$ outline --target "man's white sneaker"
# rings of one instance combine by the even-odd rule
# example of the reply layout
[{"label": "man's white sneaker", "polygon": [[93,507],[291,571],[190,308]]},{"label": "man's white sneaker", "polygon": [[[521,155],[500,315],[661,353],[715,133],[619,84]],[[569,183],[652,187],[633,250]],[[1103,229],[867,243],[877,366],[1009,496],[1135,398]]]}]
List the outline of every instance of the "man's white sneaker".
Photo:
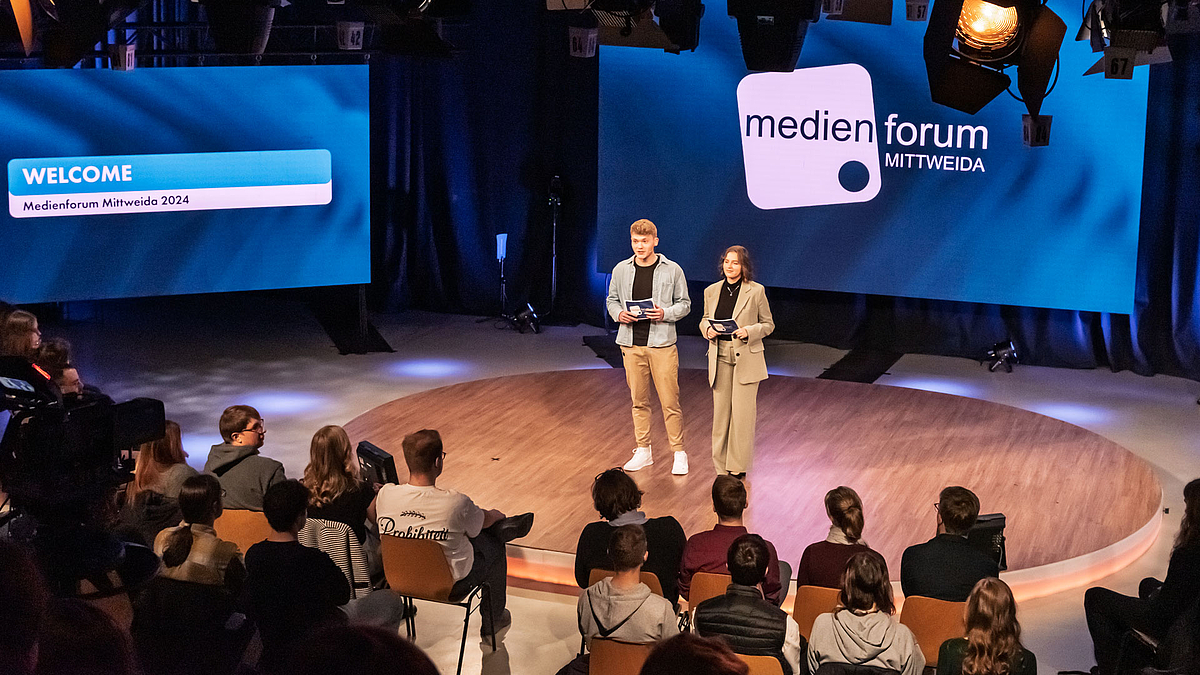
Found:
[{"label": "man's white sneaker", "polygon": [[633,451],[633,456],[622,468],[628,472],[634,472],[653,464],[651,447],[638,447]]},{"label": "man's white sneaker", "polygon": [[674,454],[674,462],[672,472],[673,475],[684,475],[688,474],[688,459],[685,451],[676,451]]}]

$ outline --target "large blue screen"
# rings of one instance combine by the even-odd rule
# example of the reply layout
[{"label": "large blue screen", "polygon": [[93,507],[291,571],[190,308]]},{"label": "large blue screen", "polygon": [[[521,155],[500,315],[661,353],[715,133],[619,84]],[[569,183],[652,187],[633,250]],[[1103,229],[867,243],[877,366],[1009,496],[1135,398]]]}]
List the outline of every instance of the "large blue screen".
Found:
[{"label": "large blue screen", "polygon": [[1050,146],[1029,148],[1022,143],[1022,103],[1003,93],[975,116],[931,103],[922,54],[923,22],[905,22],[903,1],[895,1],[893,26],[821,20],[809,28],[796,73],[748,74],[742,59],[736,25],[722,2],[708,1],[697,51],[675,55],[648,49],[605,47],[601,51],[599,206],[601,272],[630,254],[628,224],[645,217],[659,225],[660,251],[681,263],[691,279],[716,280],[720,253],[732,243],[749,247],[759,280],[772,286],[1121,313],[1132,312],[1144,150],[1148,71],[1141,67],[1131,82],[1082,75],[1098,58],[1085,43],[1071,41],[1078,26],[1079,4],[1051,0],[1048,5],[1068,23],[1057,83],[1041,110],[1053,120]]},{"label": "large blue screen", "polygon": [[128,73],[103,70],[0,71],[0,154],[5,170],[9,206],[0,218],[4,265],[0,265],[0,299],[22,303],[364,283],[369,281],[369,119],[367,66],[140,69]]}]

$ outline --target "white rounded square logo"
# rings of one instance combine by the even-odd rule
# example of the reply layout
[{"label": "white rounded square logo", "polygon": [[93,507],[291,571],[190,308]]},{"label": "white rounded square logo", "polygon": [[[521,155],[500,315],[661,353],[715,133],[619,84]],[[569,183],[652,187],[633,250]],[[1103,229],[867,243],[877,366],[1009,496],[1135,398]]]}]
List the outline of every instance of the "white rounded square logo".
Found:
[{"label": "white rounded square logo", "polygon": [[872,85],[869,73],[859,64],[847,64],[794,70],[789,73],[753,73],[742,79],[737,88],[740,130],[749,200],[759,209],[771,209],[864,202],[872,200],[881,189],[880,167]]}]

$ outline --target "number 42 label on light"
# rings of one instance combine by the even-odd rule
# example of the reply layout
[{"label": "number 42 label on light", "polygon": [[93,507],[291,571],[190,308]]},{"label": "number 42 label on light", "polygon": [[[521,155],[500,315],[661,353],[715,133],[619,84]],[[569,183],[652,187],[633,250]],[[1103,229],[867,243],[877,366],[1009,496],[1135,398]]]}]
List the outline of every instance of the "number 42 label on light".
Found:
[{"label": "number 42 label on light", "polygon": [[1124,79],[1129,80],[1133,78],[1136,55],[1136,50],[1132,48],[1116,47],[1109,47],[1104,50],[1104,67],[1106,79]]}]

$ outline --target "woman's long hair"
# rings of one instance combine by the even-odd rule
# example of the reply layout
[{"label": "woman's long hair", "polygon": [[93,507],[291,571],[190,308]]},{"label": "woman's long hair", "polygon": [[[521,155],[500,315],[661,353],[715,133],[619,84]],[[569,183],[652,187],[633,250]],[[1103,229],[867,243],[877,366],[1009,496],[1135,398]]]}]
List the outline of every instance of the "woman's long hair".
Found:
[{"label": "woman's long hair", "polygon": [[851,487],[840,486],[826,493],[824,502],[827,513],[834,525],[841,529],[850,541],[856,543],[861,539],[864,526],[863,507],[861,499]]},{"label": "woman's long hair", "polygon": [[1200,543],[1200,478],[1190,481],[1184,488],[1185,508],[1181,523],[1180,530],[1177,536],[1174,547],[1176,549]]},{"label": "woman's long hair", "polygon": [[183,564],[188,558],[193,542],[193,537],[190,526],[194,523],[207,523],[219,516],[222,508],[222,490],[219,480],[214,476],[207,473],[188,478],[182,485],[179,497],[179,504],[185,525],[178,528],[169,535],[162,555],[162,562],[168,567],[176,567]]},{"label": "woman's long hair", "polygon": [[355,461],[349,437],[342,427],[334,425],[327,425],[318,430],[313,437],[310,448],[310,462],[305,468],[302,482],[311,492],[310,505],[319,507],[327,505],[340,495],[355,488],[360,481],[358,465]]},{"label": "woman's long hair", "polygon": [[966,603],[965,615],[967,646],[962,665],[962,675],[1010,675],[1018,670],[1022,651],[1020,640],[1020,626],[1016,618],[1015,600],[1007,584],[997,578],[984,578],[975,585]]},{"label": "woman's long hair", "polygon": [[126,488],[126,502],[131,504],[138,494],[148,489],[165,470],[174,465],[184,463],[188,455],[182,450],[180,426],[175,421],[167,420],[165,426],[165,434],[163,438],[142,444],[139,448],[133,479]]},{"label": "woman's long hair", "polygon": [[863,614],[873,611],[880,611],[891,616],[895,611],[893,593],[886,562],[881,554],[873,550],[856,552],[849,560],[843,573],[839,601],[841,607],[859,614]]},{"label": "woman's long hair", "polygon": [[0,326],[0,356],[21,356],[32,361],[37,354],[37,347],[33,344],[32,337],[37,327],[37,317],[31,313],[23,310],[15,310],[6,316]]}]

